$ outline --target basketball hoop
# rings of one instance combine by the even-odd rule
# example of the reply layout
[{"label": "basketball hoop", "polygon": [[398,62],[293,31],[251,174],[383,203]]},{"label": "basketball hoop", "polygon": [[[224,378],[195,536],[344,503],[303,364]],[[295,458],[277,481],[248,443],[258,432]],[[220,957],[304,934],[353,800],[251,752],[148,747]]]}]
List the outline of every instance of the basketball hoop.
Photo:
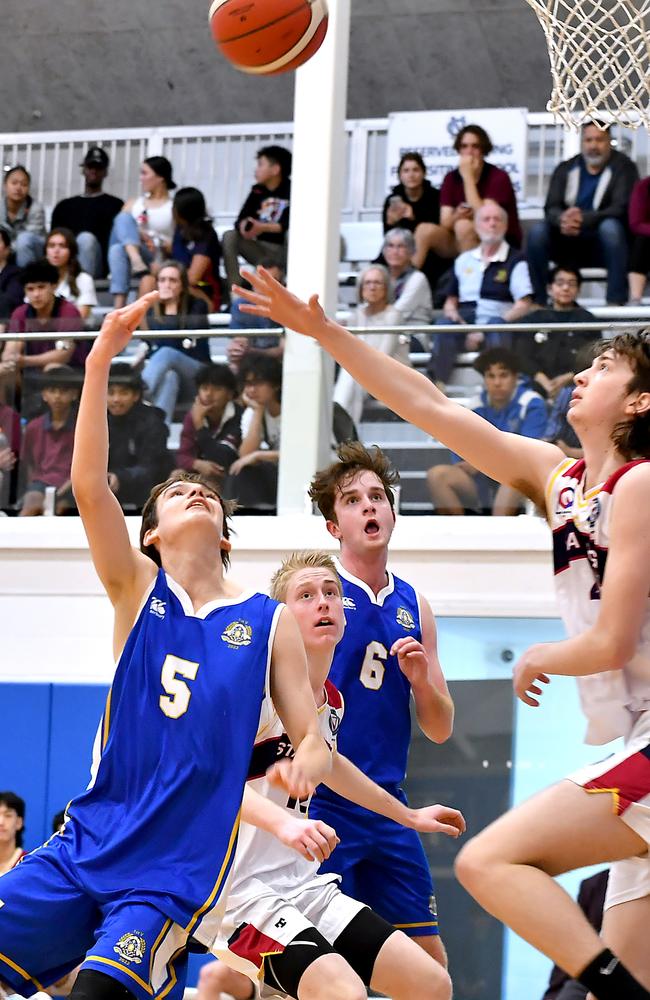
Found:
[{"label": "basketball hoop", "polygon": [[548,46],[553,86],[547,108],[575,130],[588,120],[607,126],[614,121],[635,129],[643,124],[650,129],[650,23],[650,0],[525,0],[535,12],[543,28]]}]

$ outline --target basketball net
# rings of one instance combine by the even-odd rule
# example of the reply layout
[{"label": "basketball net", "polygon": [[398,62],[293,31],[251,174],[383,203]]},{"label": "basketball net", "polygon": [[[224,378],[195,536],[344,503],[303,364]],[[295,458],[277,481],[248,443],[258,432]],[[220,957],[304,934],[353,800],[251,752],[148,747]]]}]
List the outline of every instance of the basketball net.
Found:
[{"label": "basketball net", "polygon": [[608,125],[615,121],[634,129],[643,124],[650,129],[650,27],[647,23],[650,13],[650,0],[525,0],[535,12],[543,28],[548,46],[553,85],[553,90],[546,108],[574,129],[587,121]]}]

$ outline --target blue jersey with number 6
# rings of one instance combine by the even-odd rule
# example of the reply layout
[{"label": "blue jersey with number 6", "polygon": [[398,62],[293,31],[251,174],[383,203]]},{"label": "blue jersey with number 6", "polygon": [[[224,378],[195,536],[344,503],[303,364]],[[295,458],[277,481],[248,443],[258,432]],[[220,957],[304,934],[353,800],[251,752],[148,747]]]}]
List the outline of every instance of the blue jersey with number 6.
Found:
[{"label": "blue jersey with number 6", "polygon": [[[389,573],[386,587],[377,595],[362,581],[354,577],[338,563],[337,568],[342,580],[346,621],[345,632],[336,649],[329,677],[343,695],[346,711],[338,737],[338,750],[351,760],[369,777],[382,786],[393,789],[403,782],[406,771],[411,730],[410,715],[410,683],[400,668],[397,657],[388,655],[393,644],[400,637],[410,636],[421,642],[420,610],[417,592],[408,583]],[[322,785],[315,801],[331,798],[342,801]]]},{"label": "blue jersey with number 6", "polygon": [[105,894],[126,893],[131,898],[146,899],[204,943],[210,943],[220,917],[218,905],[234,856],[240,806],[263,699],[267,690],[271,649],[281,605],[260,593],[247,592],[236,598],[215,600],[195,612],[186,592],[161,570],[148,594],[119,661],[96,742],[92,781],[86,792],[72,801],[60,848],[66,853],[84,889],[101,902]]}]

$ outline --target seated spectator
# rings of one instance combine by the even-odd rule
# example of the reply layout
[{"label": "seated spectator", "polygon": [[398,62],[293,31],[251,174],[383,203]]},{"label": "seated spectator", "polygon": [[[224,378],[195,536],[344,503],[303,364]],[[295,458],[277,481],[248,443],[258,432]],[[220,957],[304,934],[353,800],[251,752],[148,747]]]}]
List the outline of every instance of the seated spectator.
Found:
[{"label": "seated spectator", "polygon": [[[372,264],[361,273],[358,286],[359,304],[351,316],[349,324],[353,327],[391,327],[402,325],[403,319],[392,301],[392,287],[387,269],[381,265]],[[357,427],[361,418],[366,392],[345,369],[340,369],[335,383],[333,399],[346,411]],[[401,333],[387,332],[381,335],[358,335],[377,349],[399,360],[405,364],[409,364],[409,338]]]},{"label": "seated spectator", "polygon": [[[194,378],[199,369],[210,362],[208,338],[192,338],[180,337],[148,341],[151,351],[143,372],[143,379],[147,395],[153,405],[162,409],[168,422],[171,423],[179,399],[190,402],[194,394]],[[187,272],[183,264],[176,261],[167,261],[160,269],[157,276],[159,299],[147,314],[145,324],[148,331],[173,330],[184,331],[205,329],[208,324],[207,316],[208,308],[204,300],[196,298],[190,291]]]},{"label": "seated spectator", "polygon": [[282,146],[271,145],[261,148],[257,153],[257,162],[255,172],[255,183],[241,209],[234,228],[223,235],[223,254],[229,290],[233,284],[241,284],[242,279],[239,270],[238,255],[256,267],[263,259],[270,259],[282,268],[286,268],[286,240],[289,224],[291,153]]},{"label": "seated spectator", "polygon": [[[532,307],[532,288],[526,258],[521,251],[513,249],[506,240],[507,218],[505,210],[495,202],[487,199],[476,212],[476,230],[480,243],[476,249],[464,252],[456,259],[448,287],[448,294],[444,304],[444,316],[439,322],[443,324],[496,324],[521,320]],[[509,335],[487,331],[468,334],[442,333],[434,336],[432,353],[428,371],[430,377],[438,382],[447,383],[459,351],[476,349],[480,346],[492,346],[509,343]]]},{"label": "seated spectator", "polygon": [[[544,399],[519,379],[517,358],[509,349],[496,347],[485,351],[476,359],[475,368],[483,375],[484,387],[480,397],[470,406],[473,411],[501,430],[533,438],[542,438],[545,429],[547,413]],[[457,455],[452,455],[452,465],[436,465],[427,472],[427,479],[435,511],[442,515],[463,515],[466,510],[487,512],[497,516],[511,516],[518,513],[525,500],[511,485],[501,485],[479,472]]]},{"label": "seated spectator", "polygon": [[15,498],[15,491],[17,468],[17,462],[20,451],[21,426],[19,414],[9,403],[9,396],[7,389],[9,380],[3,371],[2,361],[0,363],[0,510],[7,508]]},{"label": "seated spectator", "polygon": [[[609,875],[609,869],[605,869],[583,880],[580,885],[577,902],[593,928],[600,934],[602,928],[605,899]],[[585,1000],[590,995],[587,987],[572,979],[558,966],[554,966],[550,978],[548,988],[541,1000]]]},{"label": "seated spectator", "polygon": [[76,235],[80,268],[94,278],[106,277],[108,270],[108,248],[110,235],[115,217],[124,205],[122,200],[102,190],[110,162],[108,154],[102,147],[92,146],[87,151],[81,165],[84,182],[84,193],[60,201],[53,210],[51,225],[53,229],[64,227]]},{"label": "seated spectator", "polygon": [[190,186],[177,190],[173,204],[174,220],[176,225],[172,245],[172,257],[186,266],[191,289],[194,294],[205,299],[210,311],[218,311],[221,304],[221,287],[219,273],[221,257],[221,246],[216,232],[208,215],[204,195],[197,189]]},{"label": "seated spectator", "polygon": [[238,390],[236,377],[227,365],[208,364],[198,371],[195,378],[197,394],[191,409],[185,416],[177,457],[178,466],[184,470],[197,472],[213,482],[216,488],[220,490],[225,476],[238,456],[242,438],[241,434],[242,408],[235,400]]},{"label": "seated spectator", "polygon": [[[395,185],[384,203],[382,217],[384,234],[395,228],[406,229],[414,233],[422,223],[428,225],[428,238],[432,248],[421,265],[421,269],[433,289],[441,276],[449,266],[445,258],[450,258],[449,247],[446,231],[437,233],[440,228],[440,192],[426,178],[426,166],[419,152],[405,152],[401,158],[398,169],[399,184]],[[377,260],[381,263],[386,263],[383,252]],[[434,253],[434,247],[438,248]]]},{"label": "seated spectator", "polygon": [[428,325],[432,322],[433,306],[430,286],[423,272],[413,267],[411,261],[415,248],[415,239],[408,229],[391,228],[385,237],[382,250],[393,287],[395,309],[399,312],[402,325]]},{"label": "seated spectator", "polygon": [[168,431],[162,411],[142,401],[142,380],[128,363],[117,363],[112,365],[109,375],[107,400],[109,444],[108,469],[108,480],[110,488],[122,506],[129,505],[140,508],[146,500],[153,486],[167,478],[173,466],[173,459],[166,446]]},{"label": "seated spectator", "polygon": [[110,274],[110,290],[114,297],[114,304],[117,309],[126,303],[131,277],[140,278],[148,273],[150,264],[155,260],[159,262],[169,255],[174,228],[172,200],[170,193],[176,186],[172,174],[172,166],[168,159],[162,156],[151,156],[143,161],[140,171],[141,195],[126,202],[121,210],[115,217],[109,241],[108,259]]},{"label": "seated spectator", "polygon": [[14,311],[24,300],[24,291],[20,275],[21,271],[15,261],[15,256],[11,248],[11,239],[9,231],[0,224],[0,332],[5,332],[6,322]]},{"label": "seated spectator", "polygon": [[35,381],[37,375],[49,366],[70,364],[74,368],[83,368],[89,348],[87,340],[75,341],[58,339],[56,335],[83,330],[83,320],[77,308],[71,303],[55,294],[59,280],[59,270],[45,260],[32,262],[22,270],[21,276],[27,301],[12,312],[7,331],[18,335],[30,332],[52,332],[52,339],[42,340],[17,340],[7,342],[2,355],[3,369],[7,372],[12,372],[16,381],[22,388],[22,406],[23,416],[33,416],[31,404],[34,393],[40,390],[42,384]]},{"label": "seated spectator", "polygon": [[[281,359],[284,351],[284,332],[280,334],[262,334],[250,337],[236,336],[228,340],[227,353],[228,363],[232,371],[237,374],[242,360],[249,351],[253,351]],[[240,309],[243,299],[236,297],[231,300],[229,329],[234,330],[252,329],[269,330],[283,330],[274,321],[269,318],[242,313]],[[285,280],[285,275],[283,269],[268,259],[261,262],[261,266],[268,270],[274,279],[283,284]]]},{"label": "seated spectator", "polygon": [[545,205],[545,219],[533,225],[527,238],[527,253],[537,303],[545,304],[549,261],[576,270],[589,265],[607,268],[607,303],[619,305],[627,301],[628,234],[627,225],[628,207],[633,186],[638,178],[637,166],[624,154],[612,148],[610,131],[588,122],[581,130],[581,153],[559,164],[553,172]]},{"label": "seated spectator", "polygon": [[551,412],[548,417],[543,439],[560,447],[568,457],[577,458],[583,458],[583,452],[579,440],[568,419],[568,413],[574,387],[571,383],[560,389],[552,400]]},{"label": "seated spectator", "polygon": [[43,253],[45,233],[45,212],[43,206],[34,200],[30,193],[31,176],[24,166],[16,165],[8,170],[4,175],[2,200],[0,202],[0,224],[10,233],[12,248],[15,253],[17,265],[22,268],[41,257]]},{"label": "seated spectator", "polygon": [[58,269],[59,281],[54,294],[74,303],[83,319],[87,319],[90,315],[92,307],[97,306],[97,297],[93,278],[81,269],[78,259],[78,249],[75,235],[66,228],[51,229],[46,239],[45,253],[47,261]]},{"label": "seated spectator", "polygon": [[[534,388],[546,397],[553,398],[565,385],[572,385],[576,366],[576,354],[582,348],[598,339],[598,334],[592,331],[563,331],[556,333],[541,330],[533,335],[527,333],[516,336],[512,344],[519,360],[521,373],[532,380]],[[580,272],[567,268],[557,267],[551,274],[548,291],[551,302],[550,308],[537,309],[527,317],[527,322],[544,324],[553,323],[587,323],[595,321],[594,315],[576,303],[581,283]]]},{"label": "seated spectator", "polygon": [[279,359],[251,353],[243,360],[240,370],[240,385],[242,389],[242,401],[245,406],[241,421],[241,441],[238,458],[230,467],[230,474],[225,487],[225,495],[238,501],[240,507],[251,508],[276,509],[277,501],[277,484],[280,438],[282,367]]},{"label": "seated spectator", "polygon": [[20,478],[25,484],[25,490],[21,505],[20,516],[36,516],[44,514],[46,489],[55,488],[54,513],[64,514],[74,509],[75,505],[71,486],[71,467],[79,381],[79,375],[66,365],[55,365],[43,372],[39,380],[42,387],[42,398],[47,412],[28,421],[23,437],[20,460]]},{"label": "seated spectator", "polygon": [[515,193],[508,173],[485,160],[494,147],[487,133],[480,125],[470,124],[462,128],[455,137],[454,147],[459,154],[459,166],[445,175],[440,193],[440,226],[422,225],[416,231],[416,250],[413,263],[421,268],[430,250],[441,256],[451,258],[475,247],[478,242],[474,223],[476,214],[486,199],[497,202],[507,213],[506,238],[511,246],[518,248],[522,245],[522,233],[519,220]]},{"label": "seated spectator", "polygon": [[4,874],[13,868],[27,852],[23,848],[24,819],[25,815],[25,801],[13,791],[2,791],[0,795],[0,875]]},{"label": "seated spectator", "polygon": [[629,305],[639,304],[643,296],[650,267],[650,177],[646,177],[635,184],[630,198],[628,218],[632,239],[632,243],[630,252],[628,282],[629,286]]}]

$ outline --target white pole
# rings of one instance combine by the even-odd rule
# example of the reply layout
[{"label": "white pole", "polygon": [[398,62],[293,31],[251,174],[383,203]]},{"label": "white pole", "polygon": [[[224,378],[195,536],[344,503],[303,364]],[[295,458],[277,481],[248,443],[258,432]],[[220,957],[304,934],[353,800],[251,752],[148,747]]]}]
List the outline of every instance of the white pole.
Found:
[{"label": "white pole", "polygon": [[[329,22],[326,39],[316,56],[296,72],[294,112],[294,139],[287,284],[292,291],[304,298],[317,291],[327,313],[334,314],[337,305],[340,220],[343,203],[343,184],[346,173],[345,152],[345,126],[350,15],[350,0],[328,0]],[[332,362],[313,341],[288,331],[284,357],[278,504],[278,514],[305,513],[305,489],[315,471],[328,462],[331,437],[331,416]]]}]

